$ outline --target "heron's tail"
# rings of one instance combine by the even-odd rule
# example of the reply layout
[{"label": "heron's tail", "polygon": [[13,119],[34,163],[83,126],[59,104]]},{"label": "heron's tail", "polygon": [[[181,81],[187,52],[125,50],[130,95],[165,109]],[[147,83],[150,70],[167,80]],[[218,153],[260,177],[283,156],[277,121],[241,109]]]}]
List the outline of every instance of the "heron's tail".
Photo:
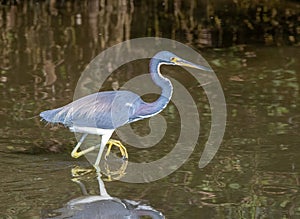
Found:
[{"label": "heron's tail", "polygon": [[64,124],[65,122],[65,115],[66,117],[65,113],[61,112],[63,111],[62,108],[56,108],[58,109],[48,110],[44,111],[40,113],[40,118],[41,116],[42,120],[44,120],[50,123],[60,123]]}]

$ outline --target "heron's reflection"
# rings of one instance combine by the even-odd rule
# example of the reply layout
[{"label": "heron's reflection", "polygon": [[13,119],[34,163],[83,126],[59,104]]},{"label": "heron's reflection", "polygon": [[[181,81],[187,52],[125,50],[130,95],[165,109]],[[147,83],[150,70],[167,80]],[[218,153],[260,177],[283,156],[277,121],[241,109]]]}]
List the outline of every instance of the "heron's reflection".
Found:
[{"label": "heron's reflection", "polygon": [[[72,169],[72,175],[76,176],[71,180],[76,183],[80,186],[83,196],[70,200],[64,207],[53,211],[42,218],[53,218],[60,219],[64,218],[81,219],[95,219],[102,218],[104,219],[109,218],[119,219],[123,218],[130,219],[135,219],[142,218],[145,216],[148,218],[160,219],[165,218],[162,213],[156,210],[151,207],[132,200],[120,199],[119,198],[110,196],[106,190],[105,185],[101,177],[100,172],[97,172],[97,179],[99,186],[99,195],[89,195],[85,186],[82,182],[82,177],[86,177],[90,174],[92,175],[95,171],[85,170],[77,167]],[[117,174],[115,174],[119,171],[110,171],[108,168],[108,173],[105,173],[107,180],[112,180],[121,177],[124,166],[122,166],[121,171]]]}]

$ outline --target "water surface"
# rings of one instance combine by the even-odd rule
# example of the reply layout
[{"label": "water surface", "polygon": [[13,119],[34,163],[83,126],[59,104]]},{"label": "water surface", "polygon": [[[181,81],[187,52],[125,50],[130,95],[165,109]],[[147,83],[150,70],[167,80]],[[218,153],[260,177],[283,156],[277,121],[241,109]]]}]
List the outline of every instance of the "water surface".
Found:
[{"label": "water surface", "polygon": [[[226,132],[219,151],[210,164],[201,170],[197,167],[210,127],[210,110],[204,91],[180,69],[164,68],[164,73],[175,78],[185,85],[194,98],[201,113],[201,131],[198,145],[189,160],[177,171],[165,178],[154,182],[142,184],[130,184],[119,181],[105,183],[109,195],[123,199],[143,201],[170,218],[300,218],[300,168],[299,133],[300,118],[299,113],[299,37],[294,30],[299,29],[299,3],[290,1],[285,4],[266,3],[265,6],[253,3],[249,5],[235,5],[242,17],[246,15],[251,25],[262,28],[257,32],[238,22],[228,25],[234,19],[228,12],[233,3],[226,3],[224,8],[218,4],[195,3],[187,5],[182,1],[117,1],[65,1],[61,3],[54,1],[28,1],[15,5],[4,4],[0,8],[0,26],[1,118],[0,164],[1,174],[0,218],[38,218],[54,209],[60,208],[70,200],[82,195],[80,187],[72,181],[71,170],[76,166],[87,168],[91,165],[84,158],[77,160],[71,158],[69,154],[76,142],[75,136],[63,127],[46,125],[36,116],[43,110],[61,106],[71,101],[76,84],[85,67],[99,52],[119,42],[136,37],[155,36],[168,37],[190,45],[201,53],[216,72],[224,91],[228,114]],[[171,150],[178,137],[179,118],[171,103],[161,114],[169,121],[167,133],[158,145],[148,150],[127,146],[130,158],[136,162],[150,161],[163,156]],[[117,81],[120,86],[133,77],[145,72],[149,59],[121,67],[100,89],[111,90]],[[98,194],[98,186],[95,174],[83,179],[90,195]],[[138,134],[145,135],[149,132],[146,120],[133,125]],[[274,32],[273,23],[279,22],[282,31]],[[279,16],[280,12],[284,12],[285,16]],[[225,22],[218,24],[218,19]]]}]

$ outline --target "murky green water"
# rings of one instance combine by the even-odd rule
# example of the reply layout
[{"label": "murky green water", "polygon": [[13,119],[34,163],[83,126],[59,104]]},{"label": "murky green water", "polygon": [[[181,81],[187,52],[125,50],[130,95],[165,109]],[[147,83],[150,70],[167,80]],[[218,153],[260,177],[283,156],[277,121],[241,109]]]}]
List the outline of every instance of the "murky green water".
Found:
[{"label": "murky green water", "polygon": [[[39,218],[63,206],[69,201],[82,195],[80,187],[72,181],[71,171],[76,165],[86,169],[90,165],[85,158],[72,159],[69,154],[76,142],[75,136],[63,127],[47,126],[36,117],[43,110],[60,106],[72,101],[75,86],[86,65],[100,52],[119,42],[136,37],[159,36],[171,38],[192,46],[204,56],[216,72],[224,91],[228,111],[226,132],[220,149],[210,164],[202,169],[198,169],[198,162],[208,135],[210,124],[210,110],[203,90],[186,75],[176,75],[177,68],[167,73],[185,85],[193,96],[201,113],[201,131],[198,145],[190,158],[181,168],[165,178],[154,182],[142,184],[132,184],[116,181],[104,183],[110,196],[131,200],[141,201],[161,212],[168,218],[300,218],[300,168],[299,129],[300,122],[299,107],[299,74],[300,68],[299,35],[295,34],[299,28],[299,3],[292,1],[281,5],[269,3],[264,7],[254,4],[248,7],[253,11],[259,11],[263,22],[248,20],[256,27],[261,26],[260,34],[237,23],[228,24],[233,18],[227,12],[232,5],[228,3],[222,8],[219,4],[194,3],[188,4],[181,1],[112,1],[96,1],[66,1],[62,3],[31,1],[16,5],[0,5],[0,41],[1,103],[0,116],[1,120],[0,163],[1,176],[0,197],[0,218]],[[136,162],[150,161],[167,153],[178,136],[178,116],[171,103],[161,114],[168,120],[168,130],[162,142],[147,151],[127,146],[130,158]],[[114,81],[122,84],[131,78],[140,74],[139,68],[124,67],[114,74],[102,89],[111,90]],[[82,179],[90,195],[97,195],[99,190],[95,174],[91,173]],[[146,122],[142,121],[132,126],[141,136],[148,133]],[[269,24],[275,21],[281,22],[282,31],[276,32]],[[205,28],[220,31],[205,37],[203,32]],[[276,12],[284,12],[287,20],[278,20]],[[147,66],[148,59],[136,66]],[[223,29],[218,26],[218,19],[223,21]],[[247,6],[241,4],[239,10],[244,11]],[[291,28],[284,28],[287,21]],[[270,11],[276,13],[272,18]]]}]

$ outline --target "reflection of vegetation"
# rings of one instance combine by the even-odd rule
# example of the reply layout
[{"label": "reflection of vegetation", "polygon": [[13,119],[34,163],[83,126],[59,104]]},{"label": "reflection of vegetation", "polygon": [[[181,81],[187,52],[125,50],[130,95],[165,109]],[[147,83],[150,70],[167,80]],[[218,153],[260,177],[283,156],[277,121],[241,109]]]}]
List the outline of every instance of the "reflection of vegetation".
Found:
[{"label": "reflection of vegetation", "polygon": [[149,4],[149,1],[141,1],[142,8],[148,3],[151,18],[156,21],[148,26],[152,35],[180,39],[190,44],[198,44],[201,46],[209,46],[218,47],[229,46],[234,44],[255,43],[262,43],[270,45],[295,44],[299,44],[299,9],[293,4],[287,5],[285,1],[257,1],[239,0],[231,1],[227,0],[199,1],[188,1],[174,0],[161,2],[161,11],[155,8],[159,6],[159,1],[155,1],[157,4]]},{"label": "reflection of vegetation", "polygon": [[[185,1],[178,0],[168,1],[105,1],[101,0],[81,1],[39,1],[35,4],[31,1],[2,1],[0,8],[0,54],[1,86],[22,82],[26,83],[34,81],[34,91],[36,100],[41,97],[49,99],[58,97],[57,93],[64,92],[64,96],[71,95],[69,91],[76,82],[77,77],[87,63],[100,51],[112,45],[132,37],[146,36],[161,36],[183,41],[194,45],[220,47],[235,44],[259,42],[267,44],[297,44],[299,40],[299,24],[297,7],[293,7],[293,3],[287,4],[282,1],[211,1],[207,2],[190,1],[187,5]],[[241,67],[245,64],[242,59],[231,59],[232,67]],[[63,85],[56,86],[55,80],[63,80],[68,82]],[[221,66],[220,59],[216,59],[211,63]],[[149,17],[143,16],[142,12],[149,15]],[[139,19],[140,15],[145,19]]]}]

